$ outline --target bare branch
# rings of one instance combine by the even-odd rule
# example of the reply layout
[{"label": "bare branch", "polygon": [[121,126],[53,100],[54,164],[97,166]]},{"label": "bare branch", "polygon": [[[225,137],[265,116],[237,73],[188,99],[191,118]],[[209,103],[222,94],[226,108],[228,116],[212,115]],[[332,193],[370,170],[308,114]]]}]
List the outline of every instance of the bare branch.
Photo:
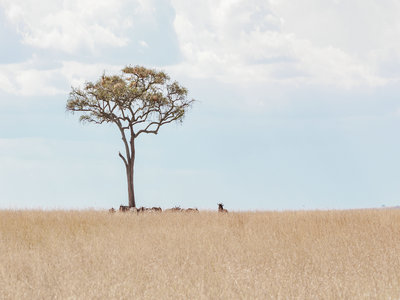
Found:
[{"label": "bare branch", "polygon": [[119,156],[123,161],[126,167],[128,167],[128,164],[126,159],[119,151]]}]

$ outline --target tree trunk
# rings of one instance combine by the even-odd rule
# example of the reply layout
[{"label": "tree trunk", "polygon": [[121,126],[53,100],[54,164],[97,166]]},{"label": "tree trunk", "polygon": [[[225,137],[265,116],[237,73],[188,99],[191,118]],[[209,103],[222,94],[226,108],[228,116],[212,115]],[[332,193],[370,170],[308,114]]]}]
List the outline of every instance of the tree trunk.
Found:
[{"label": "tree trunk", "polygon": [[127,166],[127,175],[128,191],[129,203],[129,207],[136,207],[134,191],[134,162],[132,162],[130,167],[130,165]]},{"label": "tree trunk", "polygon": [[128,161],[128,165],[126,167],[127,175],[128,191],[129,203],[129,207],[136,207],[135,197],[134,192],[134,170],[135,152],[134,143],[132,140],[131,145],[131,156]]}]

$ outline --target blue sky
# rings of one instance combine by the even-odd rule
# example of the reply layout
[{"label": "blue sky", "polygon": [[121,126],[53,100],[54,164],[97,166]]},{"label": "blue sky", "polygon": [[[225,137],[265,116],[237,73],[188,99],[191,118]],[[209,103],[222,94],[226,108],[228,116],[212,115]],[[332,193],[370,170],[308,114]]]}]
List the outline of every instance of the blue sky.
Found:
[{"label": "blue sky", "polygon": [[137,142],[135,185],[138,206],[217,208],[216,203],[223,202],[228,209],[241,210],[331,209],[394,206],[400,203],[400,100],[400,2],[393,0],[298,0],[216,0],[210,1],[106,0],[43,0],[40,6],[33,0],[0,0],[0,198],[0,208],[17,208],[72,209],[117,207],[128,202],[124,166],[118,156],[122,143],[116,129],[111,126],[81,125],[76,117],[65,112],[65,104],[72,86],[79,86],[88,80],[96,80],[104,71],[108,74],[118,73],[125,65],[142,65],[163,70],[190,90],[190,97],[198,100],[182,123],[162,128],[159,135],[140,136]]}]

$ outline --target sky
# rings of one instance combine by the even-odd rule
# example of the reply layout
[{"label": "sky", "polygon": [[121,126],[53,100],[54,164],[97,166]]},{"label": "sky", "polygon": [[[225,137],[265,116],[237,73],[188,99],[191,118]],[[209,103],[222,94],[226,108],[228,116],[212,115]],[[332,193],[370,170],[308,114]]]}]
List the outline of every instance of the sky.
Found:
[{"label": "sky", "polygon": [[125,65],[139,65],[164,71],[189,90],[189,97],[197,100],[182,123],[164,126],[157,135],[140,136],[136,143],[135,190],[137,206],[194,207],[201,209],[217,209],[217,203],[222,202],[228,210],[273,210],[344,209],[397,206],[400,202],[400,2],[396,0],[204,0],[200,1],[170,0],[42,0],[39,6],[35,0],[0,0],[0,209],[100,209],[127,205],[128,199],[124,166],[118,155],[123,145],[117,129],[111,125],[80,124],[77,116],[64,111],[71,88],[96,80],[103,74],[118,74]]}]

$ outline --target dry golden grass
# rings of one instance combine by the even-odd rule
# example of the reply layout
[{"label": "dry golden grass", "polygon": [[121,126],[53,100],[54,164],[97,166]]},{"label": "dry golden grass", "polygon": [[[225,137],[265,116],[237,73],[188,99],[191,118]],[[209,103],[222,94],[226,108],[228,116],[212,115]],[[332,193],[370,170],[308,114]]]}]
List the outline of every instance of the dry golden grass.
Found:
[{"label": "dry golden grass", "polygon": [[350,299],[359,298],[400,299],[400,210],[359,210],[350,211],[272,212],[219,214],[211,212],[202,212],[198,214],[170,213],[139,215],[89,211],[0,211],[0,299],[111,299],[115,298],[130,299],[267,299],[272,298],[297,299]]}]

